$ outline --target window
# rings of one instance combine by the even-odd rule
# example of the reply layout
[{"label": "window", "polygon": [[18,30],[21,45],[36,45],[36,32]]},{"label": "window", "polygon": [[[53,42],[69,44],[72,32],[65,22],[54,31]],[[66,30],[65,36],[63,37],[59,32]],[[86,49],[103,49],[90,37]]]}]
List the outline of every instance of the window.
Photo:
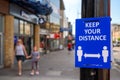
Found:
[{"label": "window", "polygon": [[20,34],[24,34],[24,23],[21,19],[20,22]]},{"label": "window", "polygon": [[33,27],[34,25],[28,22],[20,20],[20,34],[23,35],[30,35],[28,36],[33,35]]},{"label": "window", "polygon": [[16,19],[14,21],[14,33],[17,34],[19,33],[19,21],[20,20]]},{"label": "window", "polygon": [[33,35],[33,26],[35,25],[31,24],[30,27],[30,35]]},{"label": "window", "polygon": [[30,23],[25,22],[25,35],[30,35]]}]

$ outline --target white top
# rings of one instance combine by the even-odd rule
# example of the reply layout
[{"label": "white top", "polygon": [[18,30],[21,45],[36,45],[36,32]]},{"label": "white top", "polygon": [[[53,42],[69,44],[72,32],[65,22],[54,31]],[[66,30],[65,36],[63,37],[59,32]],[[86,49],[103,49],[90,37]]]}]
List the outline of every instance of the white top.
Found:
[{"label": "white top", "polygon": [[24,56],[23,46],[21,45],[17,45],[16,48],[16,55],[23,56]]}]

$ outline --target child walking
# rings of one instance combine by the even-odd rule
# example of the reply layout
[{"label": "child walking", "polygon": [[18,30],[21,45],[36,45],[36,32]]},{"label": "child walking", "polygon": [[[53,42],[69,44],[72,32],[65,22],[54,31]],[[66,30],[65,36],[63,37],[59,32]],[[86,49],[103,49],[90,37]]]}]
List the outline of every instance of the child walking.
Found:
[{"label": "child walking", "polygon": [[[39,68],[38,70],[39,66],[38,68],[39,64],[40,54],[36,46],[34,46],[33,51],[30,56],[26,57],[28,58],[32,58],[32,70],[30,74],[33,75],[36,73],[38,76],[39,72]],[[36,71],[35,69],[36,66]]]}]

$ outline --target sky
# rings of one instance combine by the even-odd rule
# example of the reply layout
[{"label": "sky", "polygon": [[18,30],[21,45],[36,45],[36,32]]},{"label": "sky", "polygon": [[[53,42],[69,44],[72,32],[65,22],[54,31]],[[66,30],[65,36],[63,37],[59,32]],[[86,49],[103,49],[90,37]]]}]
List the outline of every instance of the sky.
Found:
[{"label": "sky", "polygon": [[[65,9],[65,13],[68,18],[68,22],[69,21],[72,23],[73,27],[73,34],[75,34],[75,19],[80,18],[81,18],[81,1],[83,0],[62,0],[64,1]],[[111,23],[114,24],[120,24],[120,9],[119,11],[120,5],[120,0],[111,0],[111,4],[110,2],[111,8],[111,16],[112,20]]]},{"label": "sky", "polygon": [[81,14],[81,0],[62,0],[64,1],[65,9],[65,13],[68,18],[68,22],[69,21],[72,23],[73,27],[73,34],[75,34],[75,19],[80,18]]},{"label": "sky", "polygon": [[120,5],[120,0],[111,0],[111,14],[112,22],[110,22],[116,24],[114,23],[119,24],[120,24],[120,9],[119,11]]}]

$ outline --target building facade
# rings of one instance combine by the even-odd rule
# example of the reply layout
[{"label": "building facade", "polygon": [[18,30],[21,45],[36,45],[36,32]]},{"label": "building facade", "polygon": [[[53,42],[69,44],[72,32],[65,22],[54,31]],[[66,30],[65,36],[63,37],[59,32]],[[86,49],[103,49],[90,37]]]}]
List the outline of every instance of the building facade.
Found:
[{"label": "building facade", "polygon": [[[60,22],[60,16],[59,12],[60,8],[60,0],[55,0],[57,1],[51,0],[43,0],[45,4],[46,3],[50,3],[50,5],[51,5],[53,10],[51,14],[47,16],[40,16],[44,18],[44,23],[39,25],[41,25],[40,34],[40,49],[41,51],[42,49],[42,52],[46,54],[48,50],[49,51],[56,50],[59,48],[59,39],[57,39],[55,38],[55,34],[58,34],[59,30]],[[41,45],[45,45],[43,46],[41,46]]]},{"label": "building facade", "polygon": [[[49,22],[51,23],[50,28],[50,44],[51,50],[58,50],[59,48],[60,42],[59,37],[56,36],[59,35],[60,23],[60,0],[50,0],[50,2],[53,8],[53,12],[52,13],[49,17]],[[53,35],[55,36],[52,36]]]},{"label": "building facade", "polygon": [[44,34],[41,33],[42,35],[40,39],[41,41],[39,42],[43,42],[44,40],[46,50],[52,50],[50,51],[57,50],[58,50],[60,45],[60,8],[61,0],[46,0],[46,2],[49,2],[52,7],[53,11],[49,16],[46,16],[46,22],[43,24],[42,24],[41,28],[42,26],[42,30],[44,30]]},{"label": "building facade", "polygon": [[[43,7],[39,6],[40,2],[40,0],[39,1],[37,0],[36,1],[34,0],[30,2],[25,1],[21,0],[22,1],[14,0],[1,0],[0,3],[0,67],[2,67],[9,68],[13,66],[15,62],[14,53],[14,48],[18,39],[22,39],[23,43],[24,44],[27,51],[28,55],[30,55],[33,47],[34,45],[38,47],[39,49],[40,39],[39,34],[40,30],[39,17],[40,19],[39,15],[44,15],[46,16],[50,14],[52,9],[51,8],[50,6],[48,9],[48,6],[43,5]],[[35,7],[36,3],[39,7]],[[41,8],[43,8],[47,11],[42,11],[44,10]],[[32,4],[34,5],[29,5]]]},{"label": "building facade", "polygon": [[114,42],[116,42],[120,41],[120,25],[118,24],[112,24],[112,41]]},{"label": "building facade", "polygon": [[[65,22],[67,19],[65,15],[65,6],[63,0],[60,0],[60,35],[61,35],[60,40],[60,48],[63,49],[64,47],[65,42],[64,41],[64,37],[65,35],[63,31],[61,31],[62,28],[64,28]],[[65,19],[66,19],[66,20],[65,21]]]},{"label": "building facade", "polygon": [[[65,14],[64,19],[63,29],[69,29],[69,28],[68,25],[69,27],[68,23],[68,19]],[[67,37],[69,33],[69,31],[67,30],[63,30],[63,36],[64,34],[63,38]]]},{"label": "building facade", "polygon": [[[30,5],[26,2],[28,1],[9,0],[1,0],[0,3],[1,7],[0,5],[0,67],[4,67],[9,68],[13,66],[16,61],[15,62],[14,53],[14,48],[18,39],[21,38],[26,48],[28,54],[29,56],[31,52],[34,45],[35,45],[39,48],[40,47],[40,43],[42,40],[45,41],[45,46],[46,50],[55,50],[59,49],[61,42],[63,42],[61,39],[60,27],[61,23],[61,17],[60,10],[63,10],[64,13],[64,5],[63,0],[55,0],[57,1],[51,0],[42,0],[43,1],[42,4],[46,4],[46,1],[50,3],[51,6],[52,4],[53,12],[50,9],[48,13],[45,12],[40,6],[40,9],[36,7],[35,6],[33,3],[35,3],[39,5],[39,3],[41,0],[34,0],[30,2],[28,2],[34,5]],[[43,18],[44,22],[42,25],[40,19]],[[46,5],[43,6],[46,7]],[[46,9],[47,11],[48,9],[48,8]],[[62,3],[62,7],[61,5]],[[52,15],[48,15],[50,14]],[[64,24],[63,22],[62,24]],[[64,23],[64,20],[63,21]]]},{"label": "building facade", "polygon": [[3,48],[4,48],[3,44],[4,46],[3,42],[5,41],[3,41],[4,39],[3,35],[4,37],[4,29],[5,23],[4,25],[6,15],[9,13],[9,7],[8,9],[9,3],[6,1],[2,1],[4,0],[0,1],[0,67],[3,67],[4,61],[4,57],[3,59],[4,53]]}]

